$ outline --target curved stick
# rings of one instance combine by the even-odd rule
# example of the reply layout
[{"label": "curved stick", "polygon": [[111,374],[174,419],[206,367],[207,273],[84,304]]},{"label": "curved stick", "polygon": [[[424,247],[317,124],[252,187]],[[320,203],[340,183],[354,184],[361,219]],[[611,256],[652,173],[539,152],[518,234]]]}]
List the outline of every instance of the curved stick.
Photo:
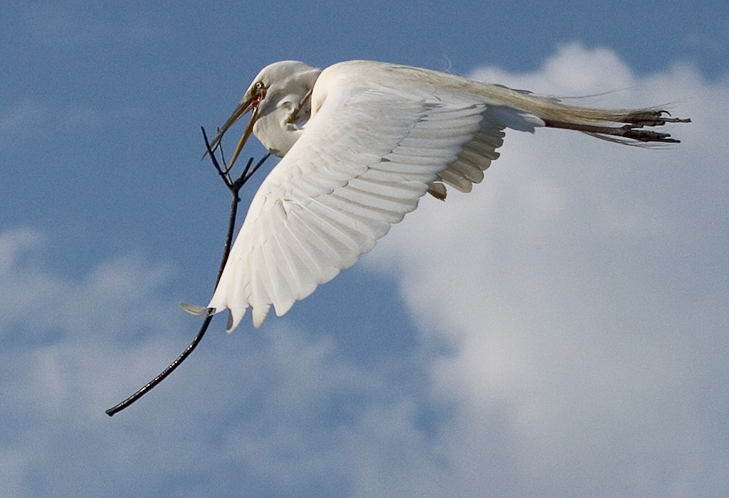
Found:
[{"label": "curved stick", "polygon": [[131,405],[162,381],[182,363],[196,347],[204,335],[214,315],[208,315],[205,319],[197,335],[193,340],[179,356],[158,375],[133,394],[120,403],[104,411],[107,415],[112,416],[118,412],[123,410]]},{"label": "curved stick", "polygon": [[[208,141],[204,128],[202,129],[207,151],[210,156],[214,166],[226,185],[232,193],[232,199],[228,226],[222,259],[215,285],[219,281],[230,253],[238,206],[240,199],[238,194],[241,188],[247,181],[261,166],[271,154],[265,154],[252,169],[253,157],[249,160],[241,176],[235,181],[231,181],[230,172],[223,159],[224,168],[220,167]],[[179,366],[192,352],[197,346],[205,334],[213,317],[209,310],[196,336],[180,355],[158,375],[133,394],[121,402],[105,411],[107,415],[112,416],[130,406],[161,382]]]}]

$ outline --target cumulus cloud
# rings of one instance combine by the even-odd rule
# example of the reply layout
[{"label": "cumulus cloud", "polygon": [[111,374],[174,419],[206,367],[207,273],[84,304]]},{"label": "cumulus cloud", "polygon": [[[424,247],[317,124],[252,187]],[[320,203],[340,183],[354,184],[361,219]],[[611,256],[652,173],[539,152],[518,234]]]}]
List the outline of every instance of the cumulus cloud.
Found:
[{"label": "cumulus cloud", "polygon": [[483,183],[468,195],[451,194],[445,204],[427,198],[364,259],[362,267],[396,277],[421,337],[397,356],[362,366],[343,356],[331,336],[318,335],[285,319],[273,320],[258,332],[211,333],[185,365],[132,409],[109,419],[102,411],[156,374],[187,343],[198,324],[178,310],[167,288],[177,276],[174,265],[135,256],[109,257],[76,279],[52,272],[53,243],[42,233],[29,228],[0,231],[0,489],[14,496],[447,496],[721,496],[728,487],[729,411],[727,268],[727,147],[719,122],[729,103],[727,81],[706,82],[690,66],[675,66],[662,73],[638,76],[611,52],[567,45],[534,74],[511,74],[489,67],[474,73],[479,77],[548,95],[593,95],[618,88],[618,92],[587,99],[593,104],[642,106],[673,101],[676,115],[693,117],[694,123],[672,130],[684,143],[664,150],[629,149],[565,131],[539,130],[535,135],[511,133]]},{"label": "cumulus cloud", "polygon": [[242,482],[251,490],[274,490],[276,494],[296,495],[304,485],[316,496],[320,490],[389,489],[378,481],[384,476],[395,486],[404,486],[398,472],[420,466],[433,451],[417,422],[430,409],[427,400],[417,398],[425,389],[418,353],[364,370],[339,357],[330,338],[310,338],[282,323],[268,328],[265,335],[238,335],[235,340],[217,330],[176,374],[129,411],[109,419],[102,411],[159,372],[188,341],[198,322],[180,311],[163,290],[175,273],[169,265],[148,263],[137,257],[112,258],[97,265],[79,280],[60,277],[46,269],[50,243],[37,230],[22,228],[0,232],[0,389],[4,395],[0,411],[0,488],[14,496],[102,496],[112,489],[114,494],[140,496],[237,496]]},{"label": "cumulus cloud", "polygon": [[661,74],[638,77],[610,51],[570,45],[551,58],[538,73],[512,75],[494,68],[479,69],[473,76],[548,95],[593,95],[616,88],[628,90],[593,98],[609,105],[645,106],[675,101],[675,113],[692,117],[695,123],[671,130],[685,142],[665,150],[626,149],[568,132],[541,129],[534,135],[508,134],[501,156],[472,195],[452,195],[445,204],[427,201],[388,237],[368,262],[402,268],[402,290],[416,317],[435,336],[448,336],[458,353],[434,362],[434,396],[454,400],[458,409],[445,443],[455,471],[462,472],[470,495],[488,487],[493,476],[476,470],[493,463],[488,455],[495,443],[488,424],[499,423],[502,471],[511,478],[505,496],[616,496],[717,495],[727,488],[728,463],[711,439],[729,436],[725,419],[729,406],[722,356],[716,350],[729,351],[726,248],[729,238],[728,174],[723,166],[727,151],[719,116],[726,111],[729,93],[726,83],[704,83],[692,68],[678,65]]}]

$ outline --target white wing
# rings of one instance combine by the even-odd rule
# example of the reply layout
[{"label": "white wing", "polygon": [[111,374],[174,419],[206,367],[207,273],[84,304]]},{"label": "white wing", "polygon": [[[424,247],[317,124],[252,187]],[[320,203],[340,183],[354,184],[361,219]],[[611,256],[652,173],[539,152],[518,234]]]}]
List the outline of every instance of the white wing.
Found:
[{"label": "white wing", "polygon": [[445,198],[445,187],[441,180],[466,193],[483,178],[483,172],[498,155],[495,151],[502,143],[503,129],[507,126],[525,130],[534,129],[534,116],[524,116],[509,108],[487,105],[482,98],[452,89],[394,79],[390,83],[366,84],[339,77],[334,69],[342,64],[331,67],[320,76],[315,88],[314,103],[318,106],[299,139],[264,181],[253,200],[209,307],[215,312],[230,309],[229,332],[237,326],[248,307],[252,308],[254,326],[259,327],[273,303],[277,316],[286,313],[295,302],[309,296],[318,285],[333,279],[340,271],[355,264],[363,253],[370,251],[391,226],[417,207],[419,199],[428,191],[437,197]]}]

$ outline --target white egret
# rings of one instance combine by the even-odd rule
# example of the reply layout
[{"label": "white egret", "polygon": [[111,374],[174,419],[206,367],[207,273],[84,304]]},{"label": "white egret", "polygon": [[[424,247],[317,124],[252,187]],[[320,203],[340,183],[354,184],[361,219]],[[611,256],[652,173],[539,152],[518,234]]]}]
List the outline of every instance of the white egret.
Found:
[{"label": "white egret", "polygon": [[263,322],[272,304],[278,316],[287,312],[291,306],[356,262],[407,213],[415,209],[421,197],[427,193],[444,200],[447,185],[465,193],[484,178],[484,171],[498,156],[506,129],[533,132],[539,126],[576,130],[621,143],[677,142],[667,134],[642,129],[686,120],[671,118],[661,109],[598,109],[570,106],[511,89],[425,69],[365,61],[341,62],[321,71],[300,62],[284,61],[269,65],[259,73],[212,144],[217,147],[223,134],[250,110],[251,118],[231,161],[231,166],[252,132],[271,153],[282,158],[256,192],[208,308],[209,314],[229,309],[228,331],[234,330],[250,306],[256,328]]}]

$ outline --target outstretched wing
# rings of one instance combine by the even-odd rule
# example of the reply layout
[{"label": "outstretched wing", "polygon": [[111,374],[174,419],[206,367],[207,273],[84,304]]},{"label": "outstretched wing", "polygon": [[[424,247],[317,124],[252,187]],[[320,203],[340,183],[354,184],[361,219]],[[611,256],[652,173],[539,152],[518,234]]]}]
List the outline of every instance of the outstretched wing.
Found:
[{"label": "outstretched wing", "polygon": [[[483,172],[498,155],[494,150],[502,144],[503,128],[533,129],[534,121],[509,108],[487,105],[482,99],[456,90],[420,84],[399,87],[395,84],[359,84],[329,77],[324,98],[299,139],[264,181],[253,200],[209,307],[214,312],[230,309],[229,332],[237,326],[248,307],[252,308],[254,326],[259,327],[273,303],[278,316],[287,312],[295,302],[308,296],[321,284],[333,279],[341,270],[350,267],[409,212],[415,209],[420,198],[428,191],[438,198],[445,198],[445,182],[464,192],[483,179]],[[323,85],[324,72],[316,86]]]}]

